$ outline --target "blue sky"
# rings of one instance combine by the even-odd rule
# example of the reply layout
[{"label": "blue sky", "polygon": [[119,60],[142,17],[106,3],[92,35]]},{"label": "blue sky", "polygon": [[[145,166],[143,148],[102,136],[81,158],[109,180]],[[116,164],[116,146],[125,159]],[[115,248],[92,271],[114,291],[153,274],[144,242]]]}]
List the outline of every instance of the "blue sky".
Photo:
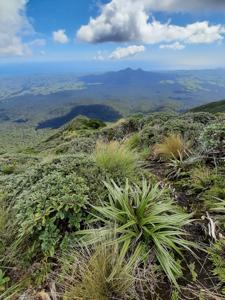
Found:
[{"label": "blue sky", "polygon": [[181,69],[204,68],[225,67],[225,46],[224,42],[225,30],[225,1],[221,0],[138,0],[106,0],[102,1],[90,0],[0,0],[0,63],[51,62],[71,62],[77,65],[80,70],[85,69],[95,70],[117,69],[128,66],[149,69]]}]

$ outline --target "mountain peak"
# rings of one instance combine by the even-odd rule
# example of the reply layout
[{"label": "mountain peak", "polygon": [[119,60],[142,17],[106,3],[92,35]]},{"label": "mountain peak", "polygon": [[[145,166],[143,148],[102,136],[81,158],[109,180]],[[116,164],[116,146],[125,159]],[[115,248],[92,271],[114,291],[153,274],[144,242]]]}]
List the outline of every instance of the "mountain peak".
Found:
[{"label": "mountain peak", "polygon": [[144,72],[143,69],[139,68],[137,69],[133,69],[130,67],[127,68],[120,71],[125,72],[131,72],[129,73],[134,72]]}]

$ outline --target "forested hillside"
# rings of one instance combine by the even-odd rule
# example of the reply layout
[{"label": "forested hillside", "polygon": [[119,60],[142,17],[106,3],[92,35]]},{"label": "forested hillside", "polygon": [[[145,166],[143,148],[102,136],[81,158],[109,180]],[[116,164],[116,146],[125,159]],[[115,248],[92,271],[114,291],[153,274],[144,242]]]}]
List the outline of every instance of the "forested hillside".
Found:
[{"label": "forested hillside", "polygon": [[220,101],[212,102],[211,103],[197,107],[191,110],[194,112],[202,112],[200,111],[204,112],[217,113],[224,113],[225,111],[225,100]]}]

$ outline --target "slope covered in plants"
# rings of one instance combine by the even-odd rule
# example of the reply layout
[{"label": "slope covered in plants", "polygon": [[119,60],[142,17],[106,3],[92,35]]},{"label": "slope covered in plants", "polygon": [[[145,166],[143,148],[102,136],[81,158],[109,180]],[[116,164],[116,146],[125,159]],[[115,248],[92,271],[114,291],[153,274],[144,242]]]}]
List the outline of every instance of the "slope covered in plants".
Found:
[{"label": "slope covered in plants", "polygon": [[191,110],[194,112],[205,112],[216,113],[225,112],[225,100],[221,100],[223,101],[210,102],[212,103],[207,104],[197,107]]},{"label": "slope covered in plants", "polygon": [[209,113],[199,112],[186,114],[158,113],[146,115],[136,115],[109,125],[102,122],[81,117],[77,118],[43,142],[33,147],[9,154],[5,153],[0,156],[0,299],[66,299],[100,300],[125,299],[160,299],[164,300],[191,299],[207,300],[214,299],[225,299],[225,237],[225,115],[216,116]]}]

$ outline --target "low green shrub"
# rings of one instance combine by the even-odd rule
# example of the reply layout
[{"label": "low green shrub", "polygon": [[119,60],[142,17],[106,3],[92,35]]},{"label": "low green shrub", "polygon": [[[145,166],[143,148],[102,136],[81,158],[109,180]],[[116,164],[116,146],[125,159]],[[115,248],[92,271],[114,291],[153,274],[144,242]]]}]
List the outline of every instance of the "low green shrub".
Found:
[{"label": "low green shrub", "polygon": [[106,125],[103,121],[95,119],[90,119],[84,116],[78,116],[68,124],[65,128],[68,132],[69,131],[83,130],[94,129],[92,130],[97,129],[105,127]]},{"label": "low green shrub", "polygon": [[205,125],[206,125],[216,120],[216,118],[214,114],[207,112],[189,112],[179,116],[188,123],[199,123]]},{"label": "low green shrub", "polygon": [[87,219],[85,206],[86,206],[88,198],[88,188],[83,179],[75,174],[65,175],[55,171],[39,180],[28,190],[24,190],[17,199],[15,205],[16,216],[15,225],[18,229],[17,239],[15,242],[15,246],[26,245],[30,248],[30,255],[32,259],[40,250],[46,256],[53,256],[60,245],[63,247],[68,241],[73,232],[80,229],[82,223]]},{"label": "low green shrub", "polygon": [[70,141],[62,143],[54,148],[54,153],[58,155],[66,155],[70,154],[70,155],[75,153],[78,154],[78,153],[83,154],[90,154],[94,151],[96,143],[96,141],[94,137],[90,138],[91,137],[84,137],[78,136]]},{"label": "low green shrub", "polygon": [[120,120],[116,123],[111,126],[102,129],[100,136],[103,139],[109,141],[115,140],[120,141],[124,140],[124,138],[134,133],[140,131],[144,124],[144,120],[143,117],[138,117],[140,116],[134,117],[136,116],[126,119],[122,119]]},{"label": "low green shrub", "polygon": [[197,139],[204,125],[199,121],[192,116],[184,115],[179,115],[159,113],[157,114],[153,114],[146,118],[143,126],[140,132],[141,140],[141,144],[145,146],[151,146],[157,143],[161,143],[165,136],[168,136],[172,134],[179,135],[183,136],[185,140],[190,140],[195,146],[197,143]]},{"label": "low green shrub", "polygon": [[214,123],[209,125],[205,128],[204,129],[200,135],[199,140],[202,150],[205,154],[209,156],[213,156],[216,158],[220,158],[225,157],[225,123],[223,122],[217,122],[219,123]]},{"label": "low green shrub", "polygon": [[49,156],[41,162],[32,167],[28,169],[22,174],[17,174],[12,177],[4,178],[0,181],[0,185],[4,186],[4,192],[7,194],[6,199],[8,203],[14,202],[20,195],[24,191],[30,191],[33,185],[34,185],[40,180],[56,171],[60,173],[64,176],[75,173],[78,177],[82,177],[85,181],[89,188],[88,196],[90,204],[97,203],[99,198],[102,198],[105,190],[104,186],[102,182],[105,178],[105,174],[96,164],[92,156],[87,155],[83,153],[76,154],[72,154],[56,156],[56,155]]}]

